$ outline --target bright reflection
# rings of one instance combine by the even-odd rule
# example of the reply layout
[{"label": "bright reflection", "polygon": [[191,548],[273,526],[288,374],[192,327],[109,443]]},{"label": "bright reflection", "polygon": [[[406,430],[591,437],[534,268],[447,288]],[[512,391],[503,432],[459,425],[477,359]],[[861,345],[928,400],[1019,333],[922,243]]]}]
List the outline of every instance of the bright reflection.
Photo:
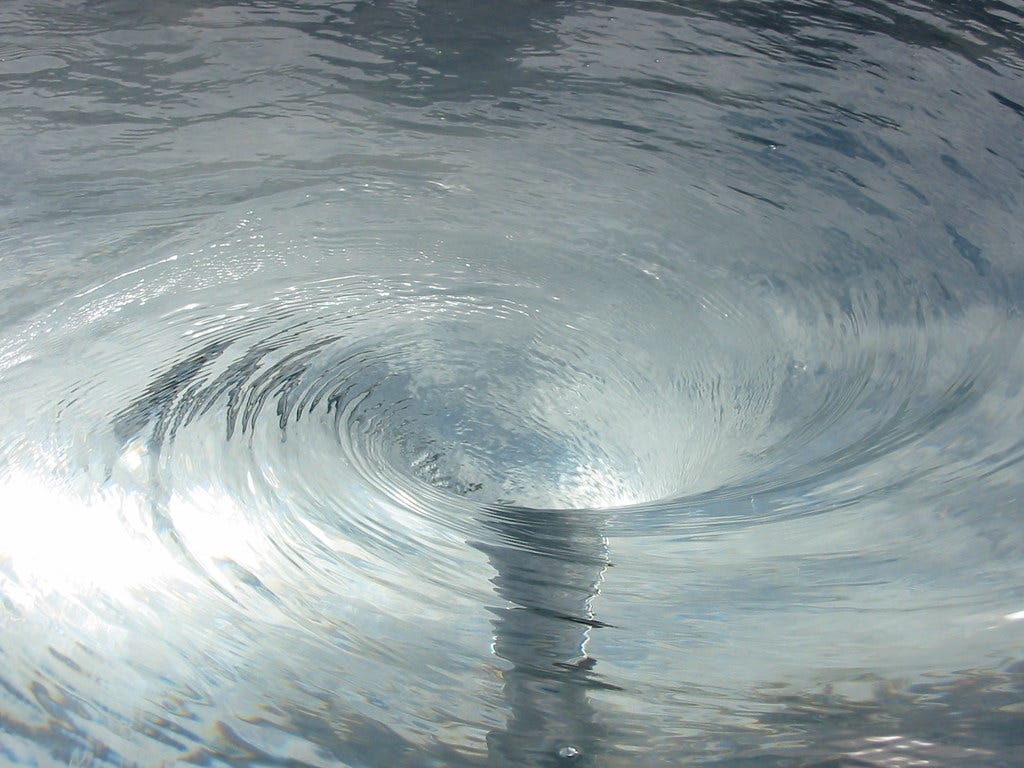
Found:
[{"label": "bright reflection", "polygon": [[[0,561],[16,584],[4,586],[30,604],[53,593],[67,598],[96,591],[127,602],[139,589],[166,588],[168,582],[195,579],[195,563],[209,573],[218,573],[217,564],[228,560],[254,570],[269,559],[267,539],[228,496],[215,490],[194,487],[186,493],[172,495],[167,503],[167,515],[187,552],[178,551],[154,531],[152,501],[141,490],[132,490],[112,481],[84,489],[54,474],[15,466],[0,479],[0,494],[5,510],[0,517]],[[122,457],[127,467],[138,463],[138,457]]]},{"label": "bright reflection", "polygon": [[168,502],[169,516],[191,555],[201,562],[231,559],[248,565],[258,561],[261,557],[259,550],[265,547],[265,537],[253,528],[242,511],[231,499],[222,492],[211,488],[197,487],[173,495]]},{"label": "bright reflection", "polygon": [[0,517],[0,556],[26,591],[69,594],[99,591],[126,598],[130,590],[168,577],[177,566],[150,532],[125,523],[143,518],[145,499],[116,486],[106,485],[85,496],[75,493],[54,477],[44,477],[22,468],[13,468],[0,479],[0,497],[4,502],[5,511]]},{"label": "bright reflection", "polygon": [[642,503],[649,499],[617,474],[602,466],[589,464],[579,466],[562,476],[558,491],[558,498],[556,506],[578,509],[609,509]]}]

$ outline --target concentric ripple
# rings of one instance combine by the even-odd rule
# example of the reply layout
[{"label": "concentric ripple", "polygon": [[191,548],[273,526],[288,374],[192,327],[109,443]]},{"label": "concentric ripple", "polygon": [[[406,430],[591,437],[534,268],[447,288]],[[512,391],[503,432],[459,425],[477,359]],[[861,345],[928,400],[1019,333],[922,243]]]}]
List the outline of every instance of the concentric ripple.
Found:
[{"label": "concentric ripple", "polygon": [[[598,271],[582,269],[588,255],[564,251],[553,264],[537,256],[558,246],[546,241],[434,241],[455,252],[486,251],[489,257],[474,264],[409,247],[388,254],[389,270],[372,273],[357,265],[381,262],[380,244],[371,240],[338,246],[280,243],[276,253],[304,249],[305,272],[275,255],[260,221],[239,220],[233,242],[259,244],[248,263],[218,275],[206,253],[167,257],[83,294],[80,300],[40,319],[7,353],[7,377],[35,377],[62,350],[76,349],[86,367],[66,366],[49,410],[22,406],[53,426],[99,419],[86,436],[50,438],[96,466],[99,446],[105,459],[95,470],[110,478],[131,465],[130,482],[156,500],[181,488],[208,487],[239,501],[256,493],[253,483],[278,500],[273,516],[299,521],[325,503],[360,530],[385,510],[415,522],[404,534],[415,540],[425,525],[442,538],[476,536],[480,509],[594,510],[624,530],[701,527],[708,518],[745,524],[840,506],[905,482],[886,465],[912,455],[916,477],[958,474],[955,452],[921,461],[921,444],[953,428],[968,442],[962,419],[990,393],[998,367],[1015,354],[1021,327],[1009,309],[921,305],[923,288],[891,261],[835,286],[823,280],[792,288],[784,270],[708,270],[682,251],[652,255],[609,254]],[[962,459],[976,466],[987,455],[1019,455],[1018,441],[987,434],[985,451],[971,442]],[[823,479],[828,480],[828,506],[816,496]],[[384,526],[381,540],[404,535]]]},{"label": "concentric ripple", "polygon": [[[85,587],[125,598],[157,580],[180,594],[219,594],[246,611],[356,649],[375,685],[401,672],[393,648],[380,648],[380,621],[400,625],[426,609],[442,620],[456,583],[463,617],[488,598],[489,569],[498,569],[499,597],[557,620],[602,628],[588,608],[607,557],[604,536],[618,537],[617,552],[637,554],[653,536],[674,533],[683,541],[761,528],[898,498],[919,505],[972,475],[1021,460],[1019,434],[995,426],[1006,413],[1000,367],[1018,356],[1021,324],[1009,306],[922,305],[923,285],[890,261],[834,284],[820,278],[795,286],[783,267],[769,272],[740,259],[732,268],[707,269],[682,249],[654,254],[606,253],[600,270],[582,269],[592,253],[564,249],[551,264],[552,243],[539,237],[436,239],[433,256],[407,242],[275,241],[264,221],[243,215],[223,242],[256,244],[248,261],[217,273],[217,252],[170,253],[45,312],[5,345],[8,418],[17,413],[34,444],[8,441],[4,447],[6,490],[46,509],[41,529],[5,528],[15,580],[37,597]],[[68,529],[68,495],[93,498],[85,542],[105,530],[121,550],[131,579],[109,569],[95,544],[56,563],[44,553],[52,525]],[[499,621],[497,653],[519,670],[535,664],[506,635],[547,637],[561,665],[588,642],[575,629],[522,627]],[[426,657],[441,670],[466,649],[439,645],[435,634]],[[523,571],[564,585],[549,595],[508,574]],[[580,749],[582,734],[563,745],[565,724],[542,750]],[[407,740],[426,726],[406,700]],[[456,255],[486,252],[475,264]]]},{"label": "concentric ripple", "polygon": [[[89,343],[111,307],[126,315],[135,304],[148,306],[144,322],[120,325],[111,343],[148,352],[174,348],[173,355],[146,378],[119,392],[112,434],[121,445],[145,445],[161,475],[193,471],[207,460],[219,467],[231,445],[245,446],[244,467],[265,474],[286,465],[289,485],[353,487],[403,506],[450,503],[464,510],[483,505],[560,509],[613,508],[687,497],[741,478],[756,466],[755,447],[766,443],[780,384],[788,369],[777,334],[764,333],[765,314],[734,308],[715,286],[668,285],[627,265],[614,293],[579,276],[559,295],[525,275],[481,278],[465,271],[422,278],[410,273],[312,280],[260,297],[259,284],[247,290],[245,304],[215,304],[220,288],[152,297],[109,285],[103,298],[91,296],[69,344]],[[131,276],[141,284],[181,284],[160,265],[158,278]],[[664,311],[652,313],[645,303],[660,292],[668,293]],[[174,467],[177,455],[188,456],[188,469]],[[91,390],[105,383],[85,380],[76,385]],[[515,253],[501,255],[514,264]]]}]

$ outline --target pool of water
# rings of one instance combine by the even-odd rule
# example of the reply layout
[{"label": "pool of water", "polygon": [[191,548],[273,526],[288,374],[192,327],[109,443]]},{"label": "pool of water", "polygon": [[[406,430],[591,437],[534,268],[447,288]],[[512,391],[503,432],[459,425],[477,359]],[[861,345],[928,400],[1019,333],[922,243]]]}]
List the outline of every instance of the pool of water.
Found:
[{"label": "pool of water", "polygon": [[0,11],[0,764],[15,766],[904,766],[1017,766],[1024,760],[1024,249],[1024,6],[1019,2],[441,2],[6,2]]}]

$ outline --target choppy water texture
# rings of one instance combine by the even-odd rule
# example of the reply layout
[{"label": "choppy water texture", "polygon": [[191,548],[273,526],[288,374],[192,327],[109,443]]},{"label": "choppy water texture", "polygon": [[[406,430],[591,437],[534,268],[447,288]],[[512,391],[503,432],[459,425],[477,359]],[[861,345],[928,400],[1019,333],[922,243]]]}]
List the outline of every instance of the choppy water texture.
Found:
[{"label": "choppy water texture", "polygon": [[1024,6],[1019,2],[649,2],[42,2],[6,0],[0,9],[0,758],[2,766],[663,766],[1018,766],[1024,761],[1024,348]]}]

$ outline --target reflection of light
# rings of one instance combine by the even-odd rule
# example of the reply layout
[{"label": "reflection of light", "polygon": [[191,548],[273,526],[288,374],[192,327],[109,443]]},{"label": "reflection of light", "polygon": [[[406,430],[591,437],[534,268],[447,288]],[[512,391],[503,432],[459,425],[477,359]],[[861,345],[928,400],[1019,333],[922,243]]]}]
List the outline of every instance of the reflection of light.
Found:
[{"label": "reflection of light", "polygon": [[1004,618],[1009,621],[1024,621],[1024,610],[1006,614]]},{"label": "reflection of light", "polygon": [[267,531],[260,529],[241,506],[222,490],[208,487],[196,486],[172,495],[167,504],[168,513],[178,537],[188,552],[204,573],[230,591],[234,589],[239,572],[223,566],[241,567],[253,575],[259,574],[266,579],[276,558]]},{"label": "reflection of light", "polygon": [[559,489],[559,507],[606,509],[641,503],[647,499],[639,493],[620,476],[601,467],[587,464],[576,469],[562,476]]},{"label": "reflection of light", "polygon": [[168,512],[176,530],[192,555],[199,561],[212,561],[222,559],[246,560],[245,555],[253,553],[252,530],[241,510],[225,495],[208,488],[198,487],[190,489],[185,493],[175,493],[168,502]]},{"label": "reflection of light", "polygon": [[44,592],[79,593],[94,590],[119,594],[167,575],[174,565],[158,542],[131,528],[125,521],[139,518],[143,498],[116,487],[98,489],[79,497],[53,477],[45,478],[17,468],[0,479],[0,495],[5,509],[0,516],[0,556],[9,563],[23,588]]},{"label": "reflection of light", "polygon": [[[231,580],[218,566],[229,561],[255,571],[269,559],[269,542],[246,518],[242,510],[221,493],[201,488],[170,496],[166,510],[177,537],[187,551],[186,557],[155,532],[151,512],[152,501],[143,493],[111,482],[83,489],[41,472],[13,469],[0,479],[0,497],[5,511],[0,516],[0,564],[14,580],[4,580],[0,569],[0,583],[5,596],[30,608],[49,595],[70,596],[100,593],[129,603],[141,590],[170,592],[172,583],[196,578],[196,564],[217,581]],[[136,464],[133,457],[127,458],[126,465]]]}]

